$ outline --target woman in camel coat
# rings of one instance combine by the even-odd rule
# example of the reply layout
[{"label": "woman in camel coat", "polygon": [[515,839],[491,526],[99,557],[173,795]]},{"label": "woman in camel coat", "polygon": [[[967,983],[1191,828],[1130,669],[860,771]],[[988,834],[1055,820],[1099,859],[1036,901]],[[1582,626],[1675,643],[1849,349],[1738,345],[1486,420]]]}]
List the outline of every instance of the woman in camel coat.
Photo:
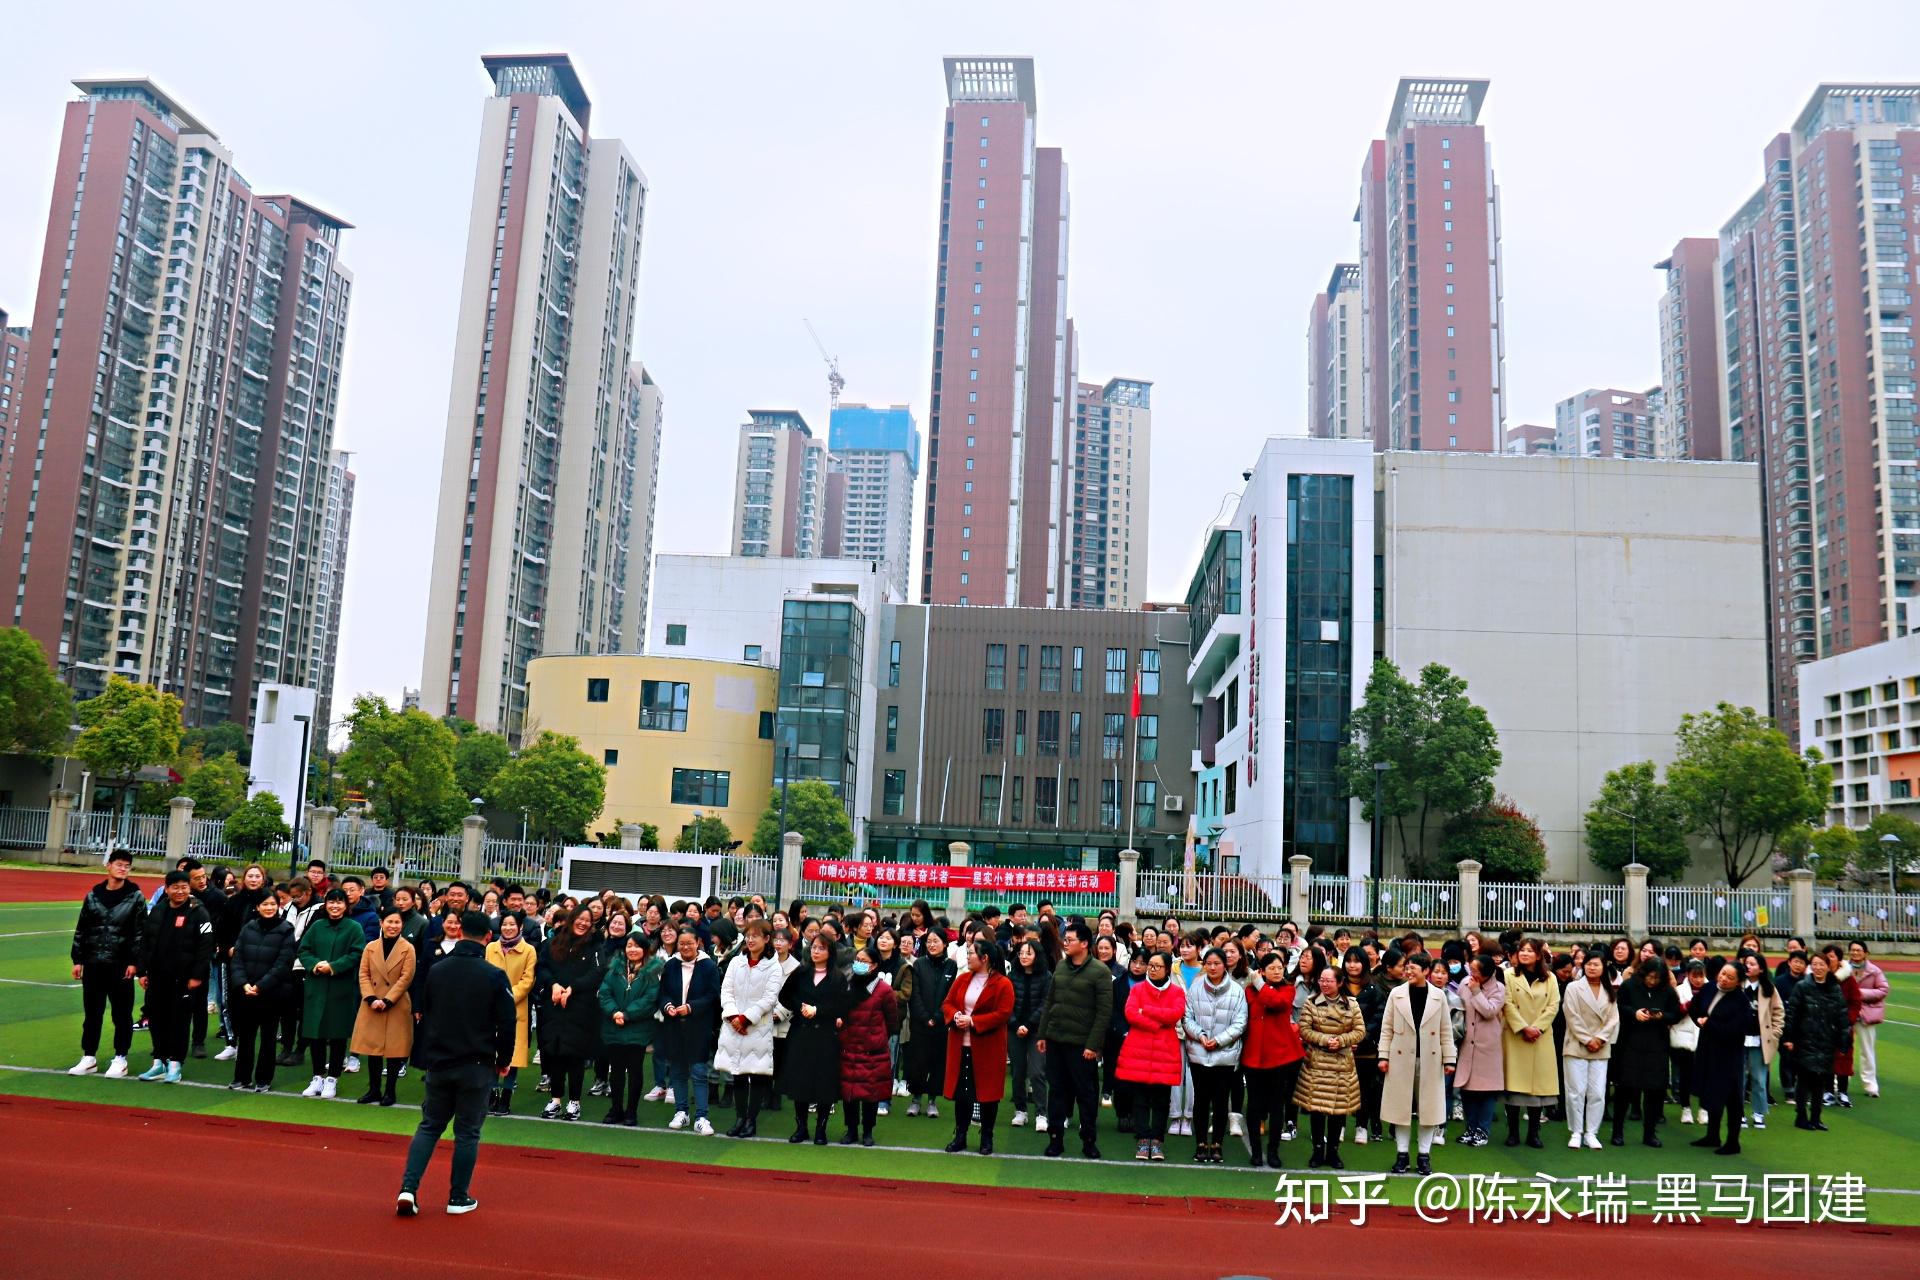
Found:
[{"label": "woman in camel coat", "polygon": [[491,1092],[489,1114],[509,1114],[519,1069],[530,1066],[529,1047],[529,1003],[536,976],[537,956],[534,946],[524,938],[521,917],[509,911],[501,917],[498,937],[487,945],[484,956],[487,962],[504,972],[514,999],[516,1019],[515,1048],[509,1071],[501,1082],[502,1087]]},{"label": "woman in camel coat", "polygon": [[[1456,1051],[1445,989],[1430,987],[1431,958],[1422,952],[1406,957],[1407,982],[1390,991],[1383,1014],[1378,1044],[1380,1070],[1385,1073],[1380,1106],[1381,1121],[1396,1127],[1396,1144],[1402,1165],[1405,1161],[1407,1139],[1418,1115],[1422,1174],[1428,1172],[1427,1160],[1434,1130],[1447,1119],[1446,1077],[1455,1071]],[[1412,1006],[1413,992],[1424,989],[1422,1011],[1416,1022]]]},{"label": "woman in camel coat", "polygon": [[1357,1001],[1340,990],[1339,976],[1332,967],[1322,968],[1318,994],[1309,999],[1300,1016],[1299,1032],[1308,1052],[1295,1089],[1295,1103],[1309,1114],[1314,1149],[1308,1167],[1345,1168],[1337,1150],[1346,1116],[1359,1109],[1360,1093],[1353,1051],[1366,1036],[1365,1022]]},{"label": "woman in camel coat", "polygon": [[398,1076],[412,1049],[414,1026],[410,988],[416,972],[416,949],[403,937],[404,917],[399,909],[390,907],[382,914],[379,937],[366,944],[359,961],[358,981],[361,998],[351,1038],[350,1051],[365,1058],[368,1088],[358,1101],[363,1104],[395,1105]]}]

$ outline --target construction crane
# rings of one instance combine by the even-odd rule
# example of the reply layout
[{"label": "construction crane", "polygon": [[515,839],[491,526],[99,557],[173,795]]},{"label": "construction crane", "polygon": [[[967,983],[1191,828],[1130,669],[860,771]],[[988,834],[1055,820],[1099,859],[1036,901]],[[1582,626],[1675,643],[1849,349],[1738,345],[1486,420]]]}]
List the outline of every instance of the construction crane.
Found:
[{"label": "construction crane", "polygon": [[830,355],[810,320],[802,318],[807,329],[829,370],[830,407],[837,409],[846,381],[839,371],[837,357]]}]

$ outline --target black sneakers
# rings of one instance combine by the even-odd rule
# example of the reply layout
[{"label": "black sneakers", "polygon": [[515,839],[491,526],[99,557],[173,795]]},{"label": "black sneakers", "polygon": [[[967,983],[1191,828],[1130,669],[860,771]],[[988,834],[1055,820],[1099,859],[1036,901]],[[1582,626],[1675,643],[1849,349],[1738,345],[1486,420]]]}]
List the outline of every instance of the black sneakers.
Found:
[{"label": "black sneakers", "polygon": [[469,1196],[449,1200],[446,1211],[449,1215],[457,1216],[469,1213],[479,1208],[477,1200]]}]

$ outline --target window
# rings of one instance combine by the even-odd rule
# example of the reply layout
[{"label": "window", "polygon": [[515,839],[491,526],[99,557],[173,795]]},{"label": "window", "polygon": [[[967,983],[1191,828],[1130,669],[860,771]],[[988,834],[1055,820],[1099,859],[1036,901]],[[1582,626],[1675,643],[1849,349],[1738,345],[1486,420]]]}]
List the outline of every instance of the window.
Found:
[{"label": "window", "polygon": [[1067,806],[1066,821],[1069,826],[1077,827],[1080,820],[1079,808],[1080,804],[1080,779],[1071,777],[1067,782]]},{"label": "window", "polygon": [[1029,653],[1029,645],[1022,644],[1017,647],[1016,684],[1016,692],[1026,692],[1028,683]]},{"label": "window", "polygon": [[1072,692],[1079,693],[1083,690],[1084,648],[1077,646],[1072,649]]},{"label": "window", "polygon": [[618,765],[618,750],[614,748],[608,748],[603,750],[603,766],[612,767]]},{"label": "window", "polygon": [[889,753],[897,752],[898,746],[899,710],[898,705],[891,705],[887,708],[885,750]]},{"label": "window", "polygon": [[1060,713],[1056,710],[1041,710],[1036,713],[1036,754],[1040,756],[1057,757],[1059,753],[1059,719]]},{"label": "window", "polygon": [[1036,824],[1056,825],[1058,817],[1058,778],[1049,776],[1035,776],[1033,790],[1033,817]]},{"label": "window", "polygon": [[1023,807],[1025,778],[1021,775],[1015,775],[1011,781],[1011,791],[1010,820],[1014,823],[1019,823],[1023,821]]},{"label": "window", "polygon": [[606,703],[609,699],[609,680],[605,678],[589,678],[586,682],[586,700],[590,703]]},{"label": "window", "polygon": [[1912,781],[1904,779],[1895,779],[1890,782],[1890,799],[1912,799]]},{"label": "window", "polygon": [[1082,741],[1082,713],[1078,711],[1072,711],[1069,718],[1069,758],[1077,758],[1081,755]]},{"label": "window", "polygon": [[1236,726],[1238,722],[1239,692],[1237,677],[1229,683],[1226,696],[1224,712],[1224,728],[1226,732],[1231,732]]},{"label": "window", "polygon": [[1040,651],[1040,674],[1039,691],[1044,692],[1059,692],[1061,688],[1061,671],[1062,651],[1060,646],[1048,646],[1042,645]]},{"label": "window", "polygon": [[1135,804],[1134,825],[1140,828],[1152,828],[1155,824],[1158,799],[1158,782],[1153,780],[1137,780],[1135,787]]},{"label": "window", "polygon": [[1160,693],[1160,653],[1158,649],[1141,649],[1140,654],[1140,665],[1139,688],[1142,696],[1154,696]]},{"label": "window", "polygon": [[1006,686],[1006,644],[990,644],[986,646],[985,685],[986,690],[1004,690]]},{"label": "window", "polygon": [[730,772],[723,770],[676,768],[672,769],[671,803],[683,805],[697,805],[723,808],[729,806]]},{"label": "window", "polygon": [[1102,759],[1115,760],[1121,758],[1124,743],[1126,715],[1122,713],[1106,713],[1103,718]]},{"label": "window", "polygon": [[642,688],[639,729],[685,732],[687,727],[689,684],[667,681],[643,680]]},{"label": "window", "polygon": [[1222,812],[1226,814],[1233,814],[1237,808],[1237,763],[1228,763],[1225,772],[1225,797]]},{"label": "window", "polygon": [[1015,756],[1025,756],[1027,747],[1027,712],[1023,709],[1016,709],[1014,720]]},{"label": "window", "polygon": [[666,629],[666,645],[671,646],[684,646],[687,641],[687,628],[685,624],[667,624]]},{"label": "window", "polygon": [[906,783],[905,770],[890,770],[885,771],[883,777],[883,815],[896,816],[903,814]]},{"label": "window", "polygon": [[890,645],[888,687],[899,687],[900,683],[901,653],[901,642],[895,639]]},{"label": "window", "polygon": [[775,729],[775,714],[770,711],[760,711],[758,718],[758,739],[771,741],[774,737]]},{"label": "window", "polygon": [[986,755],[998,754],[1003,750],[1004,734],[1004,710],[1000,708],[988,708],[983,710],[983,740],[982,752]]},{"label": "window", "polygon": [[762,660],[762,646],[757,644],[748,644],[743,646],[743,661],[757,663]]},{"label": "window", "polygon": [[1136,720],[1135,734],[1139,761],[1146,762],[1157,760],[1157,715],[1143,715]]},{"label": "window", "polygon": [[1120,825],[1120,784],[1115,778],[1101,779],[1101,794],[1099,824],[1102,828],[1115,829]]},{"label": "window", "polygon": [[1108,648],[1105,652],[1105,693],[1110,694],[1122,694],[1127,692],[1127,650],[1123,648]]},{"label": "window", "polygon": [[997,774],[980,775],[978,798],[978,822],[998,824],[1000,818],[1000,801],[1001,779]]}]

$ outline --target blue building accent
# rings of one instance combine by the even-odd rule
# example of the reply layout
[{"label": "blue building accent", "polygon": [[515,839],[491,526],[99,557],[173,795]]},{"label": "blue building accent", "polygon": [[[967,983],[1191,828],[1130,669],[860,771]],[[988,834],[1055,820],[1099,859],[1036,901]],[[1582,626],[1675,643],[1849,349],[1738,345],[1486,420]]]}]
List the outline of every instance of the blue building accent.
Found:
[{"label": "blue building accent", "polygon": [[907,454],[911,473],[917,475],[920,461],[920,438],[911,410],[907,407],[876,408],[860,405],[845,405],[832,409],[829,430],[829,451],[836,453],[859,450],[896,451]]}]

